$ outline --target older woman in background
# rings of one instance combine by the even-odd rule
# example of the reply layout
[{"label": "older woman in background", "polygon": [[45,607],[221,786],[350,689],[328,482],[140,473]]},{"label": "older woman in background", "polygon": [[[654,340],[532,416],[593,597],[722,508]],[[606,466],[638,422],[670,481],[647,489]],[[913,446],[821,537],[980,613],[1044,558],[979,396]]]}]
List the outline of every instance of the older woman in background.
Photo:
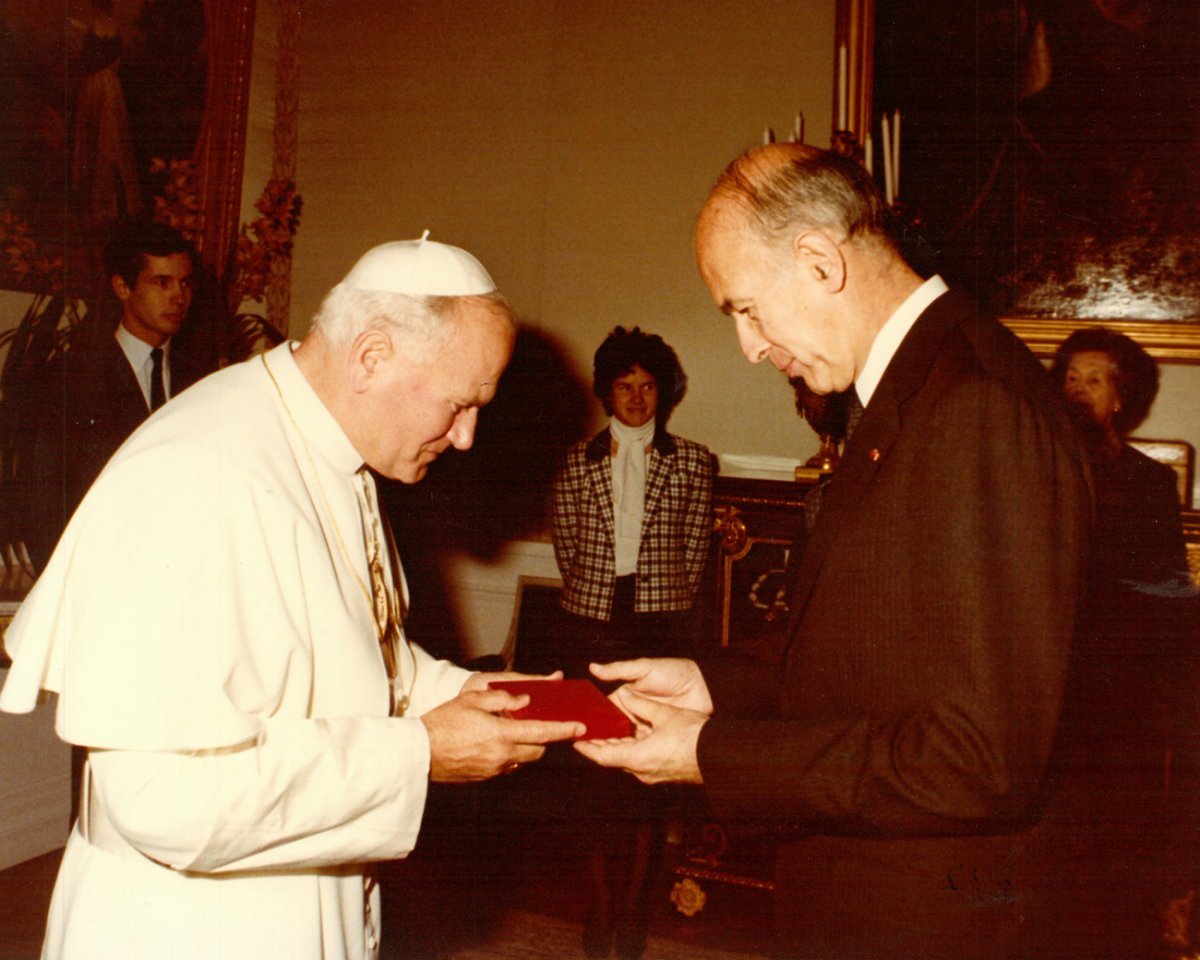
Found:
[{"label": "older woman in background", "polygon": [[1144,421],[1157,394],[1160,373],[1154,360],[1131,337],[1103,328],[1090,328],[1074,332],[1059,348],[1053,370],[1072,405],[1091,456],[1097,492],[1097,588],[1119,594],[1159,594],[1170,591],[1187,577],[1186,553],[1179,516],[1176,473],[1129,445],[1126,437]]},{"label": "older woman in background", "polygon": [[1122,932],[1123,943],[1108,943],[1109,956],[1160,957],[1170,936],[1167,918],[1172,900],[1181,902],[1195,886],[1194,797],[1196,782],[1196,595],[1188,575],[1175,472],[1132,447],[1126,439],[1147,417],[1158,390],[1159,372],[1155,361],[1131,338],[1103,327],[1077,330],[1059,347],[1052,370],[1070,405],[1093,467],[1096,503],[1092,557],[1075,654],[1076,695],[1065,715],[1065,756],[1085,774],[1086,791],[1071,800],[1071,816],[1078,818],[1077,867],[1105,879],[1091,888],[1105,891],[1103,903],[1075,904]]}]

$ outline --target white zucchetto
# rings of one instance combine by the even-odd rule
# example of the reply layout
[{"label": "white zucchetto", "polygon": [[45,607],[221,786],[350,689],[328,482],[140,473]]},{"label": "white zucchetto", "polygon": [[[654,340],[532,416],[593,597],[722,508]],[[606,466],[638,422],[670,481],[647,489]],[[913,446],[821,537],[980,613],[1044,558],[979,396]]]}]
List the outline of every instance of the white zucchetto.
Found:
[{"label": "white zucchetto", "polygon": [[495,284],[483,265],[471,254],[457,247],[428,240],[427,229],[420,239],[384,243],[369,250],[359,259],[342,281],[347,286],[360,291],[401,293],[411,296],[467,296],[491,293],[496,290]]}]

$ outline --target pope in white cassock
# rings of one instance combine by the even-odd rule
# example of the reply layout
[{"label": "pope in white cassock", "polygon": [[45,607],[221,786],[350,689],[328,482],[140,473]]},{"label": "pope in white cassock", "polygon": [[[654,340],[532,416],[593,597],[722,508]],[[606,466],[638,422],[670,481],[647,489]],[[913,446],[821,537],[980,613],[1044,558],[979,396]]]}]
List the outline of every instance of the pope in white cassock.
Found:
[{"label": "pope in white cassock", "polygon": [[546,742],[582,735],[582,724],[517,721],[498,715],[527,701],[486,687],[485,677],[432,658],[402,634],[407,593],[367,467],[402,482],[417,482],[440,452],[472,444],[478,409],[492,399],[513,347],[516,319],[482,266],[465,251],[423,239],[374,247],[325,298],[308,337],[212,375],[159,410],[120,449],[91,488],[6,636],[14,664],[0,698],[0,709],[31,711],[42,689],[58,693],[57,730],[62,739],[90,750],[79,817],[69,838],[51,905],[42,956],[59,960],[372,958],[379,953],[379,896],[369,862],[408,855],[416,842],[429,782],[485,779],[541,757]]}]

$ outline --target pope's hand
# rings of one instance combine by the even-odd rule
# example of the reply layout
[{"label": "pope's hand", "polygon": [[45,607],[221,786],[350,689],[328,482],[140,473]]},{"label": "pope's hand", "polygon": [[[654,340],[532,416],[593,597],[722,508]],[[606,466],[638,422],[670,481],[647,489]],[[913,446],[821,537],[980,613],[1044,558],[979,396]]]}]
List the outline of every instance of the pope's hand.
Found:
[{"label": "pope's hand", "polygon": [[712,700],[698,665],[693,660],[676,658],[644,658],[640,659],[590,665],[590,670],[597,678],[607,681],[624,681],[630,689],[646,698],[709,715],[713,712]]},{"label": "pope's hand", "polygon": [[624,711],[634,718],[637,724],[637,737],[615,740],[578,741],[573,745],[581,754],[603,766],[623,769],[647,784],[670,782],[703,783],[697,760],[697,747],[700,730],[710,717],[704,712],[675,706],[640,695],[627,684],[613,693],[613,698]]},{"label": "pope's hand", "polygon": [[511,719],[499,716],[502,712],[518,710],[528,704],[528,695],[517,696],[502,690],[469,690],[465,688],[459,695],[422,716],[430,741],[430,780],[437,782],[460,782],[481,780],[514,770],[520,764],[535,761],[543,755],[546,743],[582,736],[586,727],[580,722],[559,722]]}]

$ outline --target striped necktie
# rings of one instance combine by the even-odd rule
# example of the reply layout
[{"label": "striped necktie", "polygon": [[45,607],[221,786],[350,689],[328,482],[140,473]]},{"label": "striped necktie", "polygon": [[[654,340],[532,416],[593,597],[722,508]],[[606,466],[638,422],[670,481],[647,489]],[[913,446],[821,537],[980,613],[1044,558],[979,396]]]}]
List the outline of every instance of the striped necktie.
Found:
[{"label": "striped necktie", "polygon": [[859,398],[856,389],[852,386],[847,393],[846,402],[846,423],[844,439],[847,443],[856,428],[864,412],[864,407]]},{"label": "striped necktie", "polygon": [[[820,509],[825,486],[830,482],[834,474],[830,473],[821,477],[816,484],[804,497],[804,512],[806,529],[811,532]],[[846,416],[843,451],[844,451],[864,412],[864,408],[853,385],[845,394]]]}]

